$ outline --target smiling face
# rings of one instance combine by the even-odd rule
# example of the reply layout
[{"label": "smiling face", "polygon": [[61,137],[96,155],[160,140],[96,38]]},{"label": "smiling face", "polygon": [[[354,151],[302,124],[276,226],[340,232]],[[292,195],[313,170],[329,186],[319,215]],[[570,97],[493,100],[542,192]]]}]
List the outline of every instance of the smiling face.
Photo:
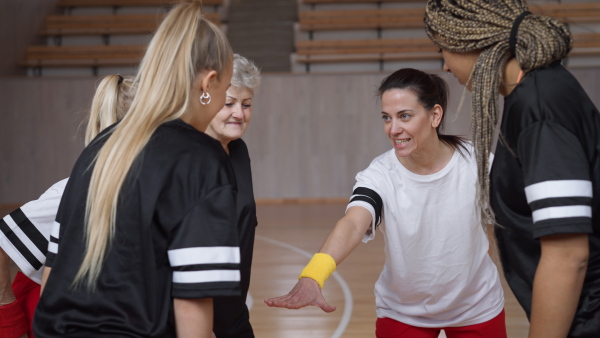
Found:
[{"label": "smiling face", "polygon": [[248,89],[231,86],[227,91],[225,103],[223,107],[212,120],[207,128],[206,133],[221,142],[226,150],[229,142],[242,137],[246,130],[250,122],[252,115],[252,107],[253,93]]},{"label": "smiling face", "polygon": [[417,96],[410,89],[391,89],[383,93],[381,97],[382,105],[382,118],[384,122],[384,130],[396,152],[397,157],[406,157],[413,156],[428,149],[432,143],[438,139],[436,129],[440,122],[443,113],[440,105],[435,105],[429,112],[424,108],[418,100]]}]

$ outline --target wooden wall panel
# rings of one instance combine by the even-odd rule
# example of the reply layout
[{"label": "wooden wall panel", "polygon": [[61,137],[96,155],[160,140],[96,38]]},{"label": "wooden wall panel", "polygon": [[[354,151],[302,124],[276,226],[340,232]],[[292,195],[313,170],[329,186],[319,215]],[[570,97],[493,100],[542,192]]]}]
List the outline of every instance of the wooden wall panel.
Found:
[{"label": "wooden wall panel", "polygon": [[25,74],[25,70],[16,67],[16,63],[19,59],[24,58],[27,45],[35,43],[44,43],[43,39],[36,35],[43,25],[46,15],[58,11],[56,4],[58,0],[2,0],[0,3],[0,46],[2,46],[0,53],[0,76],[10,76],[20,74]]},{"label": "wooden wall panel", "polygon": [[[371,73],[367,74],[264,74],[262,86],[254,101],[253,119],[245,137],[251,153],[256,197],[260,199],[347,198],[351,192],[356,173],[365,168],[373,158],[390,148],[389,142],[383,133],[379,102],[374,95],[377,86],[386,74]],[[25,202],[38,196],[53,183],[69,175],[71,167],[83,146],[82,129],[78,132],[78,127],[86,115],[97,79],[89,78],[18,79],[0,78],[0,204]],[[470,96],[450,74],[441,74],[451,86],[451,101],[446,123],[446,133],[470,136]],[[600,69],[575,69],[573,71],[596,104],[600,105]],[[456,111],[464,92],[464,103],[457,116]]]},{"label": "wooden wall panel", "polygon": [[83,137],[77,136],[79,125],[85,118],[95,86],[96,79],[13,79],[5,78],[0,81],[0,203],[21,203],[37,197],[53,183],[68,176],[74,161],[83,147]]}]

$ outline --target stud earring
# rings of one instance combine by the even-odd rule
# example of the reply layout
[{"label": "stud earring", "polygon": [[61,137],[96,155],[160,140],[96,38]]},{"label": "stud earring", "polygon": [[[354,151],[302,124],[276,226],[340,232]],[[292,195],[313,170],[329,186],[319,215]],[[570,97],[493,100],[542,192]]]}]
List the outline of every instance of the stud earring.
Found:
[{"label": "stud earring", "polygon": [[210,103],[211,101],[211,97],[209,93],[207,92],[202,92],[202,93],[200,97],[200,102],[202,105],[206,105]]}]

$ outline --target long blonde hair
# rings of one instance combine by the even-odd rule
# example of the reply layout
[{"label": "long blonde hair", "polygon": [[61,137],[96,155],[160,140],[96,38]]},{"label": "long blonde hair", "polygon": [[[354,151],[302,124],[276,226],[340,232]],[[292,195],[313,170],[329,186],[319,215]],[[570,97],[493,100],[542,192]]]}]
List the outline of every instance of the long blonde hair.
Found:
[{"label": "long blonde hair", "polygon": [[154,35],[141,62],[135,81],[136,93],[128,111],[98,154],[94,166],[87,197],[85,222],[86,252],[81,266],[74,280],[74,286],[82,282],[92,291],[95,287],[95,283],[100,273],[107,249],[114,235],[117,210],[117,203],[120,191],[133,163],[158,127],[164,123],[181,117],[188,109],[188,105],[192,97],[192,86],[199,72],[206,70],[213,70],[217,72],[217,78],[231,62],[233,53],[225,36],[216,26],[203,18],[200,1],[187,1],[174,7],[165,18]]},{"label": "long blonde hair", "polygon": [[497,100],[502,79],[503,70],[508,60],[515,56],[520,66],[525,72],[548,65],[565,57],[572,48],[572,36],[565,25],[550,17],[530,14],[524,17],[517,31],[513,54],[509,45],[510,36],[516,19],[528,9],[524,0],[483,1],[479,0],[429,0],[426,9],[425,21],[426,31],[431,40],[443,49],[452,52],[466,52],[482,50],[471,73],[472,85],[472,121],[473,137],[478,169],[478,204],[482,208],[484,221],[494,224],[494,215],[489,204],[489,156],[499,112]]},{"label": "long blonde hair", "polygon": [[85,135],[85,143],[86,147],[102,130],[122,119],[131,105],[134,95],[134,78],[129,76],[123,77],[116,75],[108,75],[103,78],[99,84],[94,95],[88,120]]}]

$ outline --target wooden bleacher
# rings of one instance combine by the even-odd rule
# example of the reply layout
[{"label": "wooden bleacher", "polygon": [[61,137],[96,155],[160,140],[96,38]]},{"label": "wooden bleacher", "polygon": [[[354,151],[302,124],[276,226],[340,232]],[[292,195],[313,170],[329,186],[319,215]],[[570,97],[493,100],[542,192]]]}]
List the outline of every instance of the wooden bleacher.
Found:
[{"label": "wooden bleacher", "polygon": [[[295,61],[302,64],[341,62],[394,61],[419,60],[442,60],[442,56],[437,46],[427,38],[406,38],[404,39],[371,39],[349,40],[305,40],[296,42],[296,52]],[[574,45],[570,56],[593,55],[600,55],[600,33],[573,34]]]},{"label": "wooden bleacher", "polygon": [[26,59],[19,63],[20,66],[29,67],[90,67],[113,66],[136,66],[141,59],[145,50],[146,46],[142,45],[111,45],[77,46],[56,46],[36,45],[28,47]]},{"label": "wooden bleacher", "polygon": [[424,13],[424,8],[416,8],[398,9],[379,9],[357,10],[342,10],[302,11],[299,15],[299,21],[300,29],[304,31],[338,30],[359,29],[409,28],[417,28],[424,27],[423,21]]},{"label": "wooden bleacher", "polygon": [[566,23],[585,23],[600,22],[600,3],[594,2],[590,2],[588,3],[576,3],[554,4],[535,4],[529,5],[529,10],[535,14],[540,14],[557,18],[560,21]]},{"label": "wooden bleacher", "polygon": [[[296,63],[305,65],[306,71],[310,71],[310,64],[317,63],[361,62],[405,61],[442,60],[439,50],[428,38],[381,38],[381,31],[387,29],[423,29],[424,5],[402,8],[391,8],[324,10],[302,10],[299,16],[299,31],[309,32],[309,40],[295,40],[296,54],[292,57]],[[569,24],[590,23],[600,23],[600,3],[543,4],[529,5],[530,9],[533,13],[547,15]],[[600,55],[600,33],[574,34],[574,47],[570,56]],[[377,31],[378,38],[368,39],[314,39],[312,33],[322,31],[347,31],[367,30]],[[303,4],[330,3],[364,3],[375,2],[368,0],[357,1],[343,0],[303,0]],[[391,0],[388,2],[398,2],[402,0]]]},{"label": "wooden bleacher", "polygon": [[[167,6],[175,4],[182,0],[60,0],[57,5],[62,8],[79,7],[134,7],[157,6]],[[203,0],[203,6],[219,6],[223,5],[223,0]]]},{"label": "wooden bleacher", "polygon": [[[164,15],[144,14],[122,14],[118,15],[51,15],[46,18],[45,25],[39,33],[42,36],[94,35],[150,34],[154,32],[164,17]],[[217,25],[221,25],[220,17],[218,13],[205,13],[206,18]]]},{"label": "wooden bleacher", "polygon": [[[300,29],[304,31],[335,30],[364,29],[409,28],[419,28],[424,27],[423,20],[426,11],[423,6],[398,9],[392,9],[384,8],[365,10],[317,10],[301,11],[299,15]],[[600,22],[600,3],[570,3],[566,4],[545,4],[531,5],[530,9],[533,13],[551,16],[564,23],[577,23]],[[325,1],[323,0],[304,0],[309,1]]]},{"label": "wooden bleacher", "polygon": [[391,3],[420,2],[426,3],[428,0],[303,0],[302,3],[311,5],[322,4],[337,4],[358,3]]},{"label": "wooden bleacher", "polygon": [[[120,44],[111,44],[111,37],[116,35],[141,36],[153,33],[165,16],[164,12],[157,10],[156,14],[130,14],[131,10],[123,14],[117,14],[117,7],[160,7],[173,5],[181,0],[59,0],[58,7],[64,9],[65,15],[48,15],[39,36],[54,38],[54,45],[37,45],[28,47],[25,58],[19,62],[18,66],[32,68],[34,77],[41,75],[43,68],[75,68],[90,67],[93,74],[98,74],[98,67],[136,67],[139,63],[146,47],[145,45],[128,44],[129,40]],[[72,36],[102,37],[102,44],[80,45],[65,45],[62,38]],[[85,14],[71,15],[76,7],[102,7],[113,8],[113,14]],[[222,24],[217,8],[213,11],[206,11],[204,15],[209,20],[218,25]],[[202,0],[205,6],[219,6],[223,5],[223,0]]]},{"label": "wooden bleacher", "polygon": [[340,62],[407,60],[415,58],[422,59],[441,59],[441,55],[437,46],[432,41],[427,38],[407,38],[405,39],[378,39],[344,40],[312,40],[298,41],[296,44],[297,49],[296,53],[297,57],[296,61],[302,63],[317,63],[330,62],[333,58]]}]

